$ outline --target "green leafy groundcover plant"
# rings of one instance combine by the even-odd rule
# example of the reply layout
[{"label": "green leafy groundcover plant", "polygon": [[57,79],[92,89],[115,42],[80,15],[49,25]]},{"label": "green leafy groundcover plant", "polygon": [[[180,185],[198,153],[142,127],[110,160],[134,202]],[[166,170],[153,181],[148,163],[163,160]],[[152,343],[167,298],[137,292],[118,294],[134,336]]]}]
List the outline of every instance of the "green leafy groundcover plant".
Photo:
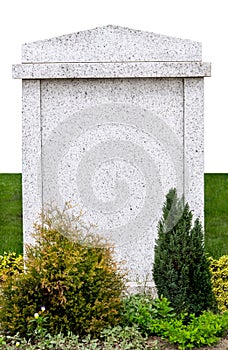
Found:
[{"label": "green leafy groundcover plant", "polygon": [[38,340],[33,344],[26,339],[22,339],[17,336],[8,338],[7,342],[2,338],[0,336],[0,341],[1,349],[8,350],[12,350],[17,348],[21,350],[53,349],[86,350],[111,350],[115,349],[124,350],[157,350],[161,349],[156,345],[156,340],[148,345],[146,338],[143,337],[136,326],[130,327],[124,327],[116,326],[116,327],[104,329],[101,333],[100,339],[92,339],[89,335],[82,340],[78,339],[80,337],[70,333],[64,337],[61,333],[55,336],[46,335],[43,339]]},{"label": "green leafy groundcover plant", "polygon": [[224,334],[228,329],[228,312],[221,314],[214,314],[210,311],[205,311],[198,317],[191,313],[188,317],[189,321],[186,325],[186,313],[177,315],[168,300],[163,297],[160,299],[153,299],[146,295],[135,295],[125,299],[125,304],[124,313],[122,317],[123,322],[131,326],[136,324],[144,335],[156,335],[168,340],[171,343],[178,344],[179,349],[191,349],[195,347],[200,347],[206,345],[211,345],[217,342]]},{"label": "green leafy groundcover plant", "polygon": [[113,248],[92,233],[89,227],[85,228],[80,215],[75,217],[69,204],[62,211],[57,208],[49,207],[42,213],[40,223],[35,224],[35,244],[28,246],[26,253],[26,271],[22,273],[8,277],[1,286],[0,301],[0,324],[5,333],[12,335],[18,333],[21,337],[26,337],[35,330],[36,324],[31,322],[43,305],[46,311],[43,327],[51,334],[57,334],[61,331],[64,335],[69,331],[81,336],[88,334],[95,336],[104,328],[118,324],[120,312],[123,304],[121,296],[124,289],[124,276],[119,267],[113,258]]},{"label": "green leafy groundcover plant", "polygon": [[[148,334],[148,329],[151,334],[156,334],[156,325],[160,323],[160,321],[164,319],[169,320],[177,315],[174,311],[174,309],[170,306],[170,302],[164,297],[153,299],[145,294],[141,295],[137,293],[136,295],[132,295],[124,299],[124,307],[122,315],[122,323],[129,326],[138,325],[141,331],[144,335]],[[152,332],[153,323],[154,325],[154,329]]]},{"label": "green leafy groundcover plant", "polygon": [[184,314],[182,318],[175,318],[171,320],[164,320],[160,325],[160,331],[157,333],[163,337],[167,338],[170,343],[176,343],[179,345],[179,349],[184,349],[188,348],[201,347],[205,345],[211,345],[216,343],[225,333],[228,329],[228,313],[220,314],[214,314],[210,311],[204,311],[200,316],[196,317],[194,314],[190,315],[190,320],[187,325],[182,321],[186,318]]}]

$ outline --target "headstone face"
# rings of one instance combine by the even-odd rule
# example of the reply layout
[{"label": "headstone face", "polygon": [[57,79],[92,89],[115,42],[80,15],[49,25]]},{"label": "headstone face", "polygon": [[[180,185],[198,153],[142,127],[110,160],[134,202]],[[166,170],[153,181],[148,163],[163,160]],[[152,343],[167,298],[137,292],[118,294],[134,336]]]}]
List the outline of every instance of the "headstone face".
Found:
[{"label": "headstone face", "polygon": [[13,77],[23,79],[23,193],[24,243],[31,242],[32,225],[44,204],[53,201],[60,207],[67,201],[78,204],[78,208],[85,212],[83,220],[97,225],[97,231],[114,243],[116,259],[125,260],[131,286],[135,291],[139,285],[153,286],[152,273],[153,255],[158,221],[161,216],[165,196],[171,187],[176,187],[180,196],[184,195],[195,215],[203,219],[203,78],[210,75],[210,64],[201,62],[201,43],[113,26],[108,26],[23,45],[22,56],[22,64],[13,65]]}]

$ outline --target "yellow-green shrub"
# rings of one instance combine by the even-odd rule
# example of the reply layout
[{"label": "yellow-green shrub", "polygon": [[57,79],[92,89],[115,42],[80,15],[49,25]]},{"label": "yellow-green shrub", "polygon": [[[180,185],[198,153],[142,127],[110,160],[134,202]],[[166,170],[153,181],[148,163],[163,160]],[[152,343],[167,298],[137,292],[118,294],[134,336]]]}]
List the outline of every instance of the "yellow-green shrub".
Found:
[{"label": "yellow-green shrub", "polygon": [[68,215],[65,209],[61,212],[56,210],[43,212],[41,220],[42,224],[35,224],[35,236],[36,243],[27,247],[26,256],[26,272],[15,276],[9,276],[2,286],[0,322],[5,332],[12,334],[18,333],[22,336],[27,336],[32,330],[34,315],[43,305],[46,309],[45,316],[45,329],[52,334],[72,332],[81,336],[89,333],[95,335],[109,325],[113,326],[117,324],[122,306],[122,300],[121,295],[124,288],[124,277],[113,258],[113,248],[88,232],[84,232],[84,227],[81,218]]},{"label": "yellow-green shrub", "polygon": [[5,280],[9,275],[13,275],[17,273],[22,273],[24,269],[23,262],[23,258],[21,255],[17,256],[15,252],[4,252],[4,254],[2,255],[0,255],[0,284],[5,281]]},{"label": "yellow-green shrub", "polygon": [[221,256],[218,260],[210,258],[210,266],[212,274],[213,291],[215,295],[218,305],[218,307],[221,312],[228,311],[228,255]]}]

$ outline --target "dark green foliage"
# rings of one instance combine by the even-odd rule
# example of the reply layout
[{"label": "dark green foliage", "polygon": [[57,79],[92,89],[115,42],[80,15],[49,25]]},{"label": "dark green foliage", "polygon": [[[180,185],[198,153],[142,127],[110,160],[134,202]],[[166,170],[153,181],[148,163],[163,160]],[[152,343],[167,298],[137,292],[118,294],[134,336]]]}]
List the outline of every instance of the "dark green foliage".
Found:
[{"label": "dark green foliage", "polygon": [[42,224],[37,224],[35,234],[36,244],[27,247],[26,264],[26,269],[25,273],[7,278],[2,287],[0,299],[1,308],[0,313],[0,322],[5,332],[12,335],[18,333],[22,336],[27,336],[35,330],[36,323],[32,322],[35,313],[39,312],[42,306],[45,306],[45,330],[53,335],[61,332],[65,334],[70,331],[81,336],[89,333],[93,335],[97,334],[104,328],[110,325],[115,326],[119,320],[119,314],[122,307],[121,293],[124,287],[124,278],[113,258],[111,247],[87,231],[83,233],[83,225],[80,217],[69,216],[65,209],[62,213],[58,210],[46,212],[42,215]]},{"label": "dark green foliage", "polygon": [[192,228],[192,213],[189,208],[188,204],[184,204],[182,199],[178,199],[176,189],[171,189],[166,197],[166,201],[163,207],[163,216],[158,225],[158,237],[155,248],[155,256],[153,268],[153,275],[157,290],[159,296],[163,295],[169,300],[177,313],[186,312],[198,315],[205,310],[214,308],[215,301],[212,290],[211,277],[209,263],[204,250],[202,227],[198,219],[196,219]]}]

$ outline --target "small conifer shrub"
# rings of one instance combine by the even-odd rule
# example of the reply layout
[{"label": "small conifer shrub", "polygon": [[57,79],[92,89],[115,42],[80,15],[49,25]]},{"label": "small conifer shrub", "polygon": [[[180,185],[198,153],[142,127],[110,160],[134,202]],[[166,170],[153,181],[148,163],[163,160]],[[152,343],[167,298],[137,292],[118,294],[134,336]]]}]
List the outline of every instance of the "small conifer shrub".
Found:
[{"label": "small conifer shrub", "polygon": [[124,289],[124,274],[113,258],[113,248],[101,239],[93,234],[90,229],[85,227],[80,216],[76,216],[70,212],[70,206],[66,206],[61,212],[58,208],[51,208],[43,212],[40,222],[35,225],[35,244],[28,246],[26,252],[26,268],[24,273],[8,277],[2,285],[0,299],[0,325],[9,336],[18,333],[21,337],[26,337],[35,331],[36,324],[34,319],[41,307],[45,307],[45,331],[51,334],[66,333],[70,332],[82,336],[87,334],[96,335],[104,328],[108,326],[114,326],[118,323],[122,307],[122,293]]},{"label": "small conifer shrub", "polygon": [[165,203],[163,207],[163,215],[158,224],[158,236],[155,248],[155,255],[153,269],[153,276],[159,297],[164,296],[171,301],[171,305],[177,313],[185,312],[200,315],[204,310],[215,309],[215,299],[212,290],[210,264],[205,254],[202,227],[198,218],[197,218],[192,226],[192,219],[193,215],[188,204],[184,204],[183,198],[178,198],[176,189],[171,189],[167,195]]}]

